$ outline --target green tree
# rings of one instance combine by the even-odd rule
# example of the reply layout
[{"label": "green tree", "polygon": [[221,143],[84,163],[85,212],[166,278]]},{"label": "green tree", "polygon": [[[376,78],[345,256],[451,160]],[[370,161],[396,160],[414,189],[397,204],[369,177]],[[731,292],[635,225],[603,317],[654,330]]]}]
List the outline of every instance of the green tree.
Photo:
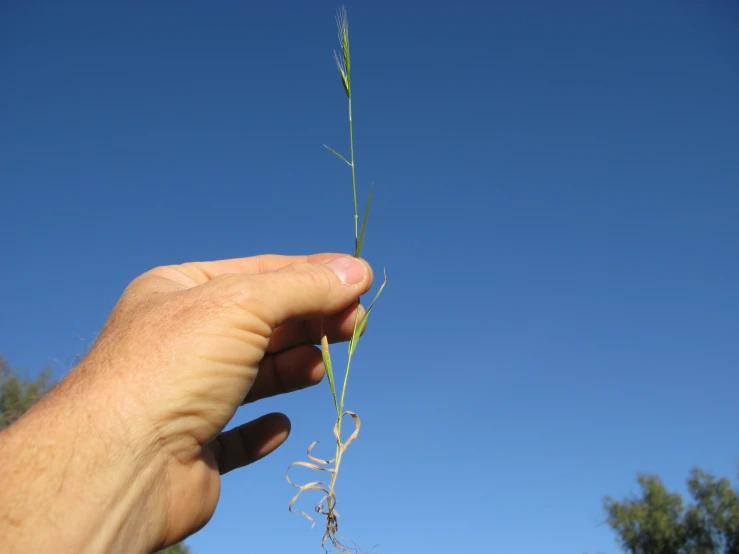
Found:
[{"label": "green tree", "polygon": [[[0,432],[6,428],[19,418],[49,391],[54,386],[50,368],[43,369],[35,379],[29,380],[26,370],[22,373],[11,367],[8,361],[4,356],[0,355]],[[190,548],[183,543],[178,543],[162,550],[157,554],[191,554]]]},{"label": "green tree", "polygon": [[692,470],[687,484],[694,503],[686,505],[681,495],[669,492],[658,476],[642,475],[637,478],[642,491],[639,496],[619,502],[610,497],[604,498],[604,508],[607,516],[606,521],[615,532],[619,543],[629,554],[739,554],[739,494],[728,479],[719,479],[697,468]]},{"label": "green tree", "polygon": [[27,372],[21,375],[19,371],[11,368],[6,358],[0,355],[0,431],[6,428],[24,414],[34,404],[53,387],[50,368],[43,369],[34,380],[25,379]]}]

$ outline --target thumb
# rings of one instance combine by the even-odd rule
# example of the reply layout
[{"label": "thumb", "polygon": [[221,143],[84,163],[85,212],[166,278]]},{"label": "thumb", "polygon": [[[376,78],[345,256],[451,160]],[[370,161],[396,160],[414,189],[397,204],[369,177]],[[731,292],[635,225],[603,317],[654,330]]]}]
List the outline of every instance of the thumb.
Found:
[{"label": "thumb", "polygon": [[371,287],[373,276],[371,268],[366,261],[349,256],[340,256],[322,263],[300,262],[291,264],[272,272],[247,276],[249,293],[243,297],[246,308],[274,328],[289,320],[300,318],[327,316],[338,312],[353,303]]}]

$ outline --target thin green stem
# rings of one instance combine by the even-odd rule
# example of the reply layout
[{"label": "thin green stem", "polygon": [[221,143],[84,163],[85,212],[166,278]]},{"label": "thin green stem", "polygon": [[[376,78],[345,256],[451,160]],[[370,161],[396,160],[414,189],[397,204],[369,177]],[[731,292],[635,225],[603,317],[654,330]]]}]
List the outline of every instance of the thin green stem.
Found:
[{"label": "thin green stem", "polygon": [[[347,385],[350,368],[351,363],[353,355],[353,349],[350,348],[348,352],[347,364],[344,376],[344,380],[339,405],[341,409],[342,414],[344,410],[344,401]],[[354,330],[352,336],[354,337],[356,334],[356,330],[359,324],[359,304],[355,313],[355,317]]]},{"label": "thin green stem", "polygon": [[353,202],[354,210],[355,243],[355,252],[358,245],[358,218],[357,195],[356,188],[355,165],[354,154],[353,133],[352,104],[351,97],[349,92],[348,106],[349,122],[350,153],[350,163],[352,175]]},{"label": "thin green stem", "polygon": [[[356,182],[353,136],[353,124],[352,111],[351,88],[348,88],[348,112],[349,128],[350,150],[350,163],[352,178],[353,206],[354,210],[355,244],[355,253],[358,248],[359,233],[358,228],[358,212]],[[338,425],[339,435],[340,437],[341,423],[342,419],[341,415],[344,409],[344,400],[352,356],[351,350],[349,353],[339,405]],[[354,325],[355,331],[359,321],[359,302],[358,302]],[[338,451],[338,443],[337,445],[337,453]]]}]

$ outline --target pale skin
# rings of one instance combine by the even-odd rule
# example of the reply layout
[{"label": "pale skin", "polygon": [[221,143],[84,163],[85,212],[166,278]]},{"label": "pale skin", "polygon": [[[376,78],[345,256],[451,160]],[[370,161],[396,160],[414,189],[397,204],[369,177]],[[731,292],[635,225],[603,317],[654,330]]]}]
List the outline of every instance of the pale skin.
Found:
[{"label": "pale skin", "polygon": [[88,355],[54,390],[0,436],[0,543],[3,554],[56,552],[105,553],[149,553],[181,540],[204,526],[213,515],[220,492],[220,475],[266,456],[284,442],[290,432],[290,422],[283,414],[269,414],[222,434],[240,404],[317,384],[325,374],[320,351],[314,345],[320,341],[321,323],[331,342],[349,340],[353,329],[358,298],[369,290],[374,276],[368,263],[348,256],[330,253],[307,256],[265,256],[160,267],[139,276],[125,290]]}]

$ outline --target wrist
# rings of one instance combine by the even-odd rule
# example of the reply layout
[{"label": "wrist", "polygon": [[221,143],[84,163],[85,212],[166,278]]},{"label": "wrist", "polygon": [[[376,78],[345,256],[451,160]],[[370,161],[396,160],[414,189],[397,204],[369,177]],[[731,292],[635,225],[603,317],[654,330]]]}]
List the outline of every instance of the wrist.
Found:
[{"label": "wrist", "polygon": [[18,422],[0,435],[0,481],[3,485],[0,495],[0,541],[4,552],[149,552],[161,542],[162,529],[166,527],[166,470],[151,448],[141,448],[126,420],[126,402],[113,398],[113,391],[103,385],[91,387],[95,380],[79,378],[85,368],[77,368],[71,375]]}]

